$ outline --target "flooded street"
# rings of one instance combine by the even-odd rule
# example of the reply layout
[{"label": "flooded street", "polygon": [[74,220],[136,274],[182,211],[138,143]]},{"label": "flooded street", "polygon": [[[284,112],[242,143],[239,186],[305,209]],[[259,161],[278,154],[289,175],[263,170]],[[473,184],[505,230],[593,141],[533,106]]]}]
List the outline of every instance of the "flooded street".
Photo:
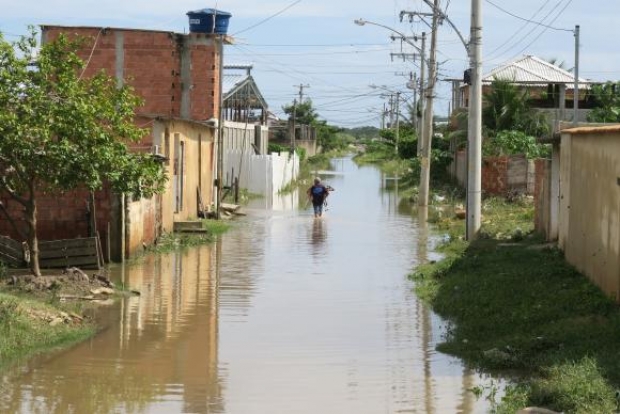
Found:
[{"label": "flooded street", "polygon": [[298,194],[255,200],[244,210],[248,215],[236,221],[234,228],[212,245],[147,258],[137,264],[113,268],[114,279],[142,292],[140,297],[128,298],[116,306],[97,312],[107,328],[96,337],[67,351],[15,367],[1,382],[0,413],[179,413],[280,414],[483,413],[487,407],[466,390],[478,384],[478,376],[464,368],[459,361],[434,351],[441,338],[442,321],[416,299],[407,275],[417,263],[438,258],[431,254],[433,240],[424,224],[419,226],[414,208],[398,201],[396,190],[384,191],[385,183],[394,187],[393,181],[383,179],[375,167],[358,167],[349,159],[334,160],[332,173],[321,173],[324,182],[334,187],[324,219],[313,219],[310,207],[304,209],[305,197]]}]

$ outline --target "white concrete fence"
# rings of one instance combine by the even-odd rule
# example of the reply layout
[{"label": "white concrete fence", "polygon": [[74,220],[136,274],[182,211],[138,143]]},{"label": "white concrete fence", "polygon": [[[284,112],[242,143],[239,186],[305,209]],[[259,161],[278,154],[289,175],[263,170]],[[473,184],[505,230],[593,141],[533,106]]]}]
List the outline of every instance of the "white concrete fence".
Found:
[{"label": "white concrete fence", "polygon": [[256,155],[248,151],[233,150],[225,151],[224,158],[224,184],[228,186],[232,185],[235,177],[239,178],[239,187],[247,189],[249,192],[264,195],[271,195],[276,194],[289,183],[297,178],[299,173],[299,157],[295,154],[284,152],[280,154],[262,155]]}]

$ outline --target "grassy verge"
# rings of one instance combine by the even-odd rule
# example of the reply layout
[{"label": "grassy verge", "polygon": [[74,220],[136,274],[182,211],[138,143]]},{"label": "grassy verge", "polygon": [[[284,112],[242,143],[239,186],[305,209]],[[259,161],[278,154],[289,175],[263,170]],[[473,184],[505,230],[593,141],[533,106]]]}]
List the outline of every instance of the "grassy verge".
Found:
[{"label": "grassy verge", "polygon": [[37,354],[67,347],[83,340],[93,335],[95,331],[95,326],[76,317],[71,317],[63,310],[51,303],[47,303],[5,293],[0,293],[0,369],[20,360],[33,356]]},{"label": "grassy verge", "polygon": [[146,251],[150,252],[161,253],[169,252],[176,249],[207,244],[213,242],[218,236],[227,232],[231,228],[231,223],[227,221],[222,220],[202,219],[202,228],[207,230],[206,233],[184,233],[180,232],[174,233],[168,233],[159,238],[157,244],[151,247]]},{"label": "grassy verge", "polygon": [[[617,306],[586,278],[566,263],[560,251],[545,245],[528,233],[531,228],[531,208],[492,201],[483,212],[483,238],[470,244],[457,237],[449,237],[450,241],[442,247],[445,257],[442,261],[422,266],[413,274],[418,295],[449,322],[444,342],[437,347],[440,351],[459,357],[472,367],[511,378],[510,384],[500,400],[495,385],[471,390],[495,399],[492,410],[497,413],[513,413],[526,406],[538,406],[566,413],[612,413],[617,407],[616,390],[620,385],[620,312]],[[439,227],[454,236],[460,234],[460,224],[448,219],[438,219]]]}]

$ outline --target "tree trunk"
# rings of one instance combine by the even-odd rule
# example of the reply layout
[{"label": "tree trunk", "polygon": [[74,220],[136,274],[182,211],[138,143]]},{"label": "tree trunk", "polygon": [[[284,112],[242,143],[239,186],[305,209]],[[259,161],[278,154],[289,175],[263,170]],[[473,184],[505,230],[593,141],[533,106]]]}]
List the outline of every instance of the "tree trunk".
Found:
[{"label": "tree trunk", "polygon": [[37,233],[37,211],[36,198],[34,192],[31,193],[31,198],[26,206],[26,220],[28,224],[28,242],[30,249],[31,256],[30,259],[30,266],[32,273],[36,278],[41,277],[41,272],[39,262],[39,253]]}]

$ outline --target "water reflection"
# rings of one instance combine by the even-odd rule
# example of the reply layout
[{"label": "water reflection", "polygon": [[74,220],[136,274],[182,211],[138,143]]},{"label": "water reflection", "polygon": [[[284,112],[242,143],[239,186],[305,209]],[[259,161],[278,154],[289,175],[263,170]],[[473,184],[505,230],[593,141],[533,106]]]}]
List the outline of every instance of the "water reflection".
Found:
[{"label": "water reflection", "polygon": [[312,255],[316,257],[325,254],[325,250],[324,243],[327,238],[327,233],[325,221],[323,218],[313,219],[312,226],[312,232],[310,240],[312,245]]},{"label": "water reflection", "polygon": [[117,279],[143,293],[97,315],[107,328],[90,341],[63,353],[21,366],[3,378],[0,413],[217,413],[225,414],[318,413],[484,413],[485,406],[466,390],[477,384],[477,377],[455,360],[434,351],[441,338],[443,321],[417,300],[406,275],[414,265],[436,258],[431,251],[435,240],[427,224],[427,214],[401,202],[393,190],[384,189],[380,175],[374,167],[356,167],[349,159],[340,159],[334,166],[337,173],[324,175],[336,190],[325,218],[315,220],[308,209],[303,209],[304,196],[299,194],[254,201],[246,208],[248,216],[214,245],[147,258],[139,264],[115,269]]},{"label": "water reflection", "polygon": [[122,301],[118,307],[100,312],[98,316],[107,328],[90,341],[53,357],[34,361],[10,374],[0,404],[0,413],[83,413],[146,412],[154,405],[171,408],[171,412],[223,412],[221,379],[218,367],[217,271],[212,265],[214,256],[212,249],[206,248],[146,258],[140,265],[117,269],[118,275],[127,285],[141,290],[141,296]]}]

